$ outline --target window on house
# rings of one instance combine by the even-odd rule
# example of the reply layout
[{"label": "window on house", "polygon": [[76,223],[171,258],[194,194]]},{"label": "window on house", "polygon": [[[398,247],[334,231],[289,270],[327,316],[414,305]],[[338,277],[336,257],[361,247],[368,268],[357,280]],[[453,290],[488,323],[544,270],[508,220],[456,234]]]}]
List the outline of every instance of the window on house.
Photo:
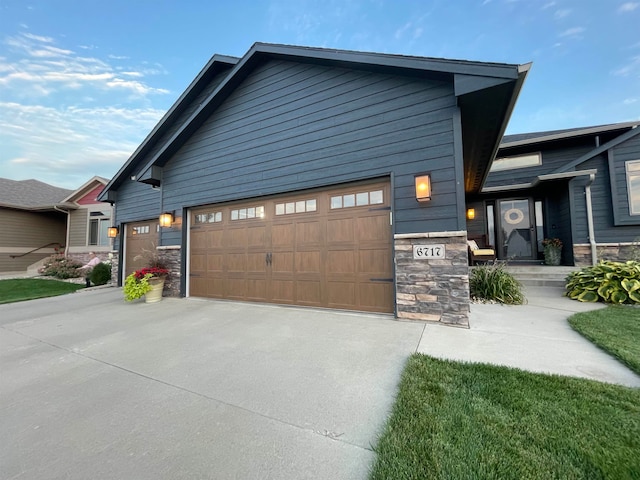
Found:
[{"label": "window on house", "polygon": [[89,233],[88,244],[94,246],[108,246],[110,243],[110,239],[108,238],[107,231],[110,226],[110,218],[102,212],[90,212],[89,227]]},{"label": "window on house", "polygon": [[244,208],[231,210],[231,214],[230,217],[232,221],[249,219],[260,218],[264,218],[264,206],[258,206],[254,207]]},{"label": "window on house", "polygon": [[311,212],[315,212],[317,208],[317,199],[309,199],[307,200],[302,200],[293,202],[279,203],[275,205],[275,215],[285,215],[289,214]]},{"label": "window on house", "polygon": [[630,215],[640,215],[640,160],[636,160],[632,161],[627,161],[625,165],[627,181],[627,187],[629,206],[629,211]]},{"label": "window on house", "polygon": [[494,160],[490,169],[491,172],[507,170],[516,169],[534,166],[542,165],[541,153],[537,152],[536,153],[514,156],[497,158]]},{"label": "window on house", "polygon": [[380,204],[384,203],[382,190],[375,190],[375,191],[352,193],[330,197],[330,208],[333,209],[347,208],[351,207],[360,206]]}]

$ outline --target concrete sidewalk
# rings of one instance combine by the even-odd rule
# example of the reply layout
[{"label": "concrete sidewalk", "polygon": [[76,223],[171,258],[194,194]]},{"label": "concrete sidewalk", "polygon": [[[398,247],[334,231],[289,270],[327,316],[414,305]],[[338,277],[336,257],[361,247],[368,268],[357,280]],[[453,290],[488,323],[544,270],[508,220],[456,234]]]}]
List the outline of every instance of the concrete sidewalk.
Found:
[{"label": "concrete sidewalk", "polygon": [[551,287],[529,287],[524,291],[529,303],[521,306],[511,306],[491,304],[472,304],[471,309],[470,329],[456,329],[435,325],[427,325],[418,348],[418,352],[445,359],[494,364],[518,368],[528,371],[573,376],[640,388],[640,377],[607,353],[594,345],[572,329],[566,319],[575,313],[605,307],[601,304],[582,303],[563,297],[563,288]]}]

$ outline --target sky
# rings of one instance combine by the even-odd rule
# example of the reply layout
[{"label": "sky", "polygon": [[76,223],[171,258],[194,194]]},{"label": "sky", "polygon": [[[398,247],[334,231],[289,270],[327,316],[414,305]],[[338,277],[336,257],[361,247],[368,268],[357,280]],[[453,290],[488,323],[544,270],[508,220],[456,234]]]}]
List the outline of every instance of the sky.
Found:
[{"label": "sky", "polygon": [[60,187],[76,189],[94,176],[112,177],[215,53],[242,57],[255,42],[261,42],[443,58],[518,64],[534,62],[512,116],[506,133],[523,133],[640,120],[640,0],[267,0],[0,0],[0,177],[21,180],[33,178]]}]

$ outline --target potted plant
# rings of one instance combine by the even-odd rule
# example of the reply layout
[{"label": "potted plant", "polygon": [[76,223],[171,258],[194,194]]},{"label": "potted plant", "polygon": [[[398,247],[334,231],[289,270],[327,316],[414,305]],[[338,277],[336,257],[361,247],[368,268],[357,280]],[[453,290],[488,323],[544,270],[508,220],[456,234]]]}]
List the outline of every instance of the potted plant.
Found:
[{"label": "potted plant", "polygon": [[134,272],[126,277],[123,290],[126,302],[145,297],[145,303],[152,303],[159,302],[162,298],[162,294],[166,277],[169,273],[168,269],[158,266],[145,267]]},{"label": "potted plant", "polygon": [[557,238],[545,238],[542,243],[544,250],[545,264],[548,265],[556,266],[560,265],[562,247],[563,245],[561,240]]}]

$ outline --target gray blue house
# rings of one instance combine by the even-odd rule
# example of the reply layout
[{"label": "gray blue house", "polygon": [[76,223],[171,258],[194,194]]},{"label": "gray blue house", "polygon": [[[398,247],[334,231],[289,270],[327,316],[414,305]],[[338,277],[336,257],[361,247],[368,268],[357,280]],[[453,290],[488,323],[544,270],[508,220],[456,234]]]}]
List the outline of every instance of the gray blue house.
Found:
[{"label": "gray blue house", "polygon": [[469,309],[466,198],[479,197],[529,66],[343,51],[256,43],[242,58],[214,56],[106,187],[99,199],[115,203],[119,281],[138,266],[139,252],[152,247],[171,264],[172,273],[168,294],[391,313],[401,318],[467,325]]},{"label": "gray blue house", "polygon": [[563,242],[562,261],[564,265],[590,265],[600,259],[624,260],[640,255],[640,141],[640,121],[564,130],[505,136],[482,189],[467,196],[468,219],[467,230],[470,237],[481,237],[486,244],[494,246],[498,258],[512,262],[540,262],[543,254],[542,242],[546,238],[558,238]]}]

